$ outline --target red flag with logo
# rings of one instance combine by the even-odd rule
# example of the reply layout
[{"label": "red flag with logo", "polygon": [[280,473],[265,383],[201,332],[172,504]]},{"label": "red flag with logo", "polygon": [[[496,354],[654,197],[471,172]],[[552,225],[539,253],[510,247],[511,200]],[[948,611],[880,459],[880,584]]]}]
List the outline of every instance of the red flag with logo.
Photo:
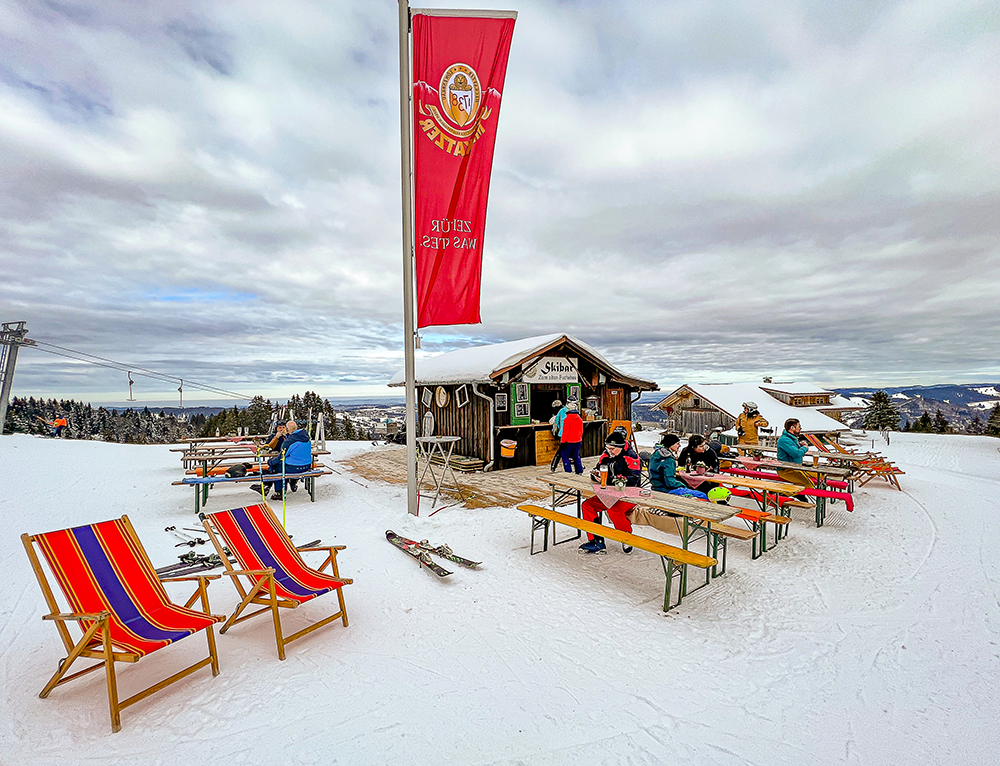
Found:
[{"label": "red flag with logo", "polygon": [[424,15],[415,10],[412,19],[413,52],[414,184],[414,230],[418,327],[480,322],[480,289],[483,241],[493,154],[508,56],[515,18],[467,17]]}]

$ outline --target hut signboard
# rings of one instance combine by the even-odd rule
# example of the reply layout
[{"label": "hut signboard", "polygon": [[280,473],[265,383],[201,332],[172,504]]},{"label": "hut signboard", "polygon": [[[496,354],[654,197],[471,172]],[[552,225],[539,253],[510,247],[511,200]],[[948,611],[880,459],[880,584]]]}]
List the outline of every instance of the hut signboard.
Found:
[{"label": "hut signboard", "polygon": [[579,360],[556,357],[543,357],[525,372],[524,379],[530,383],[577,383],[579,378]]}]

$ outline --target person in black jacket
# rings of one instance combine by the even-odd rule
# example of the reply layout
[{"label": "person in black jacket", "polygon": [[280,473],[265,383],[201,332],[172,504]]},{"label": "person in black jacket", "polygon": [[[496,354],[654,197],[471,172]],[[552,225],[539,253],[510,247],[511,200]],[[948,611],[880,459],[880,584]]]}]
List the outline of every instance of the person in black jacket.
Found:
[{"label": "person in black jacket", "polygon": [[[592,474],[592,479],[596,474],[598,482],[602,467],[607,467],[607,485],[612,486],[616,480],[624,480],[625,485],[633,487],[638,486],[641,474],[641,465],[639,457],[634,450],[626,446],[626,438],[616,430],[607,436],[605,449],[597,463],[597,467]],[[631,522],[626,514],[634,508],[633,504],[620,500],[608,509],[598,497],[591,497],[582,503],[582,517],[589,521],[595,521],[601,512],[606,510],[615,528],[630,533],[632,529]],[[588,534],[588,542],[581,545],[580,550],[585,553],[599,554],[607,553],[604,538]],[[630,546],[625,552],[631,552]]]},{"label": "person in black jacket", "polygon": [[678,466],[686,469],[689,465],[693,468],[698,462],[704,463],[710,471],[715,472],[719,470],[718,458],[714,450],[710,449],[708,443],[703,436],[696,434],[689,437],[688,444],[681,452],[678,459]]},{"label": "person in black jacket", "polygon": [[[690,436],[687,446],[682,450],[678,459],[678,469],[688,470],[689,466],[692,472],[698,462],[703,463],[710,472],[717,473],[719,469],[719,462],[716,453],[710,448],[708,443],[703,436],[697,434]],[[695,490],[706,493],[718,486],[715,482],[706,481],[697,486]]]}]

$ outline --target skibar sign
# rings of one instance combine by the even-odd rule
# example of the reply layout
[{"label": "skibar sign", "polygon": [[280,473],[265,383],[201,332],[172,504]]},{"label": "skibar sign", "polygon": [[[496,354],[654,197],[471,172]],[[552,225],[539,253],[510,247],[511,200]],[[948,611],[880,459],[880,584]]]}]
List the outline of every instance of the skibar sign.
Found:
[{"label": "skibar sign", "polygon": [[543,357],[524,374],[524,379],[531,383],[578,383],[578,358]]},{"label": "skibar sign", "polygon": [[516,16],[514,12],[483,12],[474,16],[427,15],[414,8],[412,19],[413,59],[414,239],[417,303],[417,327],[479,323],[482,250],[495,139],[509,51]]}]

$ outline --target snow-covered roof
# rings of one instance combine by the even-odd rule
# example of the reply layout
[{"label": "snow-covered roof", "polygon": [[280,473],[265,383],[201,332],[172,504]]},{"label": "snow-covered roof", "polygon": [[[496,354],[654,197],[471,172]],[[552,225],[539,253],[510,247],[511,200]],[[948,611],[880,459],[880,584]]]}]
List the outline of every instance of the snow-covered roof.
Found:
[{"label": "snow-covered roof", "polygon": [[821,393],[833,393],[815,384],[804,382],[788,382],[786,383],[765,383],[758,385],[762,389],[768,389],[791,395],[805,395]]},{"label": "snow-covered roof", "polygon": [[[691,389],[696,395],[734,418],[738,417],[742,410],[742,402],[749,401],[756,403],[761,414],[778,433],[788,418],[796,418],[800,420],[804,432],[817,432],[850,431],[849,427],[829,416],[822,413],[820,409],[838,406],[852,406],[844,397],[836,397],[845,403],[841,405],[821,405],[817,407],[795,407],[784,403],[763,391],[759,383],[729,383],[727,384],[687,384],[687,388]],[[816,387],[810,389],[810,393],[824,390]],[[669,399],[676,391],[664,398]]]},{"label": "snow-covered roof", "polygon": [[[456,385],[464,383],[490,383],[493,373],[512,367],[534,356],[539,352],[564,340],[581,350],[602,366],[625,379],[645,384],[654,391],[657,387],[655,383],[623,373],[615,367],[592,347],[572,336],[563,334],[551,334],[494,344],[467,348],[415,360],[416,385]],[[395,386],[405,385],[405,370],[400,370],[393,376],[388,385]]]}]

